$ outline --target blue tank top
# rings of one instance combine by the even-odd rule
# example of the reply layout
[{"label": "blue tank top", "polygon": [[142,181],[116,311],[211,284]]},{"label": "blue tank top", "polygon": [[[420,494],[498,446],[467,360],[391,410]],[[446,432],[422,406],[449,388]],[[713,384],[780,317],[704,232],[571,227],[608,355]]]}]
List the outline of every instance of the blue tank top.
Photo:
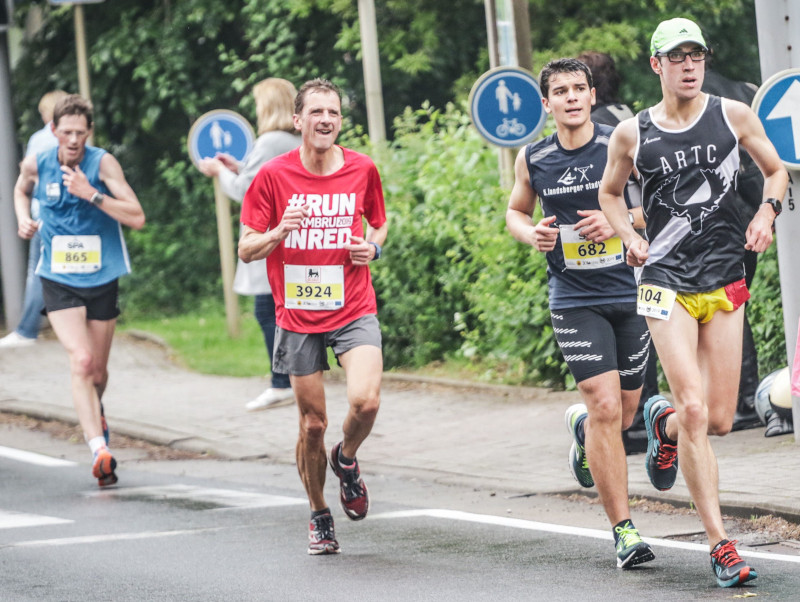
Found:
[{"label": "blue tank top", "polygon": [[708,95],[704,109],[692,124],[681,130],[666,130],[653,121],[649,109],[638,114],[638,146],[634,162],[640,175],[647,236],[649,243],[649,256],[641,275],[641,283],[660,285],[680,292],[710,292],[744,278],[745,229],[735,203],[735,190],[739,164],[738,140],[725,114],[720,97]]},{"label": "blue tank top", "polygon": [[[577,149],[569,150],[561,146],[555,133],[527,147],[525,154],[531,185],[539,197],[545,217],[556,215],[556,223],[560,225],[573,225],[583,218],[577,214],[577,210],[599,210],[598,191],[607,160],[608,143],[613,127],[594,123],[594,137],[585,145]],[[636,298],[636,285],[632,269],[624,261],[610,266],[591,269],[567,269],[562,246],[561,233],[554,250],[546,253],[550,308],[560,309],[625,302],[634,302]]]},{"label": "blue tank top", "polygon": [[[63,184],[57,147],[37,154],[38,180],[34,193],[40,204],[40,232],[42,243],[42,253],[36,273],[40,276],[73,287],[93,287],[106,284],[130,272],[130,263],[120,223],[86,200],[70,194]],[[90,184],[104,194],[109,194],[109,190],[99,178],[100,160],[106,152],[102,149],[87,145],[80,166]]]}]

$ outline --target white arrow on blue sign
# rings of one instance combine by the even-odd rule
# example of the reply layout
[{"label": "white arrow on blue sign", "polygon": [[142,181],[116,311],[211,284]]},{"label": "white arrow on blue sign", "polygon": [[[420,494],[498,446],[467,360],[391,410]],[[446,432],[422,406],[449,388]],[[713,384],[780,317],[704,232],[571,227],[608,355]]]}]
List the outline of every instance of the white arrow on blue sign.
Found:
[{"label": "white arrow on blue sign", "polygon": [[764,127],[768,137],[776,149],[784,165],[789,169],[800,169],[800,69],[794,68],[779,72],[767,80],[759,89],[753,101],[752,106]]},{"label": "white arrow on blue sign", "polygon": [[538,83],[532,74],[526,70],[514,67],[500,67],[486,72],[476,81],[471,90],[469,102],[471,118],[479,133],[490,143],[504,147],[516,147],[521,146],[535,139],[544,126],[546,115],[542,103],[542,96]]},{"label": "white arrow on blue sign", "polygon": [[218,153],[226,153],[234,157],[237,161],[241,161],[251,151],[255,138],[251,124],[243,117],[232,111],[221,109],[206,113],[196,120],[190,129],[187,142],[190,156],[196,167],[202,159],[215,157]]}]

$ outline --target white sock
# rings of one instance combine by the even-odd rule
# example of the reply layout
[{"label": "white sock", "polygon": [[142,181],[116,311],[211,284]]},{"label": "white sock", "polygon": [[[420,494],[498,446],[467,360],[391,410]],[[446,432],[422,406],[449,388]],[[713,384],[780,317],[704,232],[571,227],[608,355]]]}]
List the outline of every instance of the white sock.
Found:
[{"label": "white sock", "polygon": [[96,455],[99,450],[103,448],[107,447],[105,440],[103,436],[99,436],[93,438],[88,441],[88,444],[91,450],[93,455]]}]

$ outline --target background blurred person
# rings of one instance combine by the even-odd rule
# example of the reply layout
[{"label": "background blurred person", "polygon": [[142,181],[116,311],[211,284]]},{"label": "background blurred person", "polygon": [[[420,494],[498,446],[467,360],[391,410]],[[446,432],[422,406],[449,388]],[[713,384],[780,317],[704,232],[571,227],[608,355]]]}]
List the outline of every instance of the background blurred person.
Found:
[{"label": "background blurred person", "polygon": [[[204,159],[198,166],[204,175],[219,178],[221,187],[227,196],[240,203],[260,167],[269,160],[299,146],[301,139],[294,131],[293,112],[296,89],[288,80],[277,78],[268,78],[255,85],[252,92],[256,103],[259,136],[250,152],[241,163],[228,154],[219,154],[214,158]],[[255,295],[255,316],[262,330],[271,366],[273,361],[273,351],[276,325],[274,300],[267,276],[265,258],[247,264],[238,259],[233,288],[238,295]],[[271,370],[271,386],[245,406],[248,411],[255,411],[290,404],[295,401],[288,375]]]}]

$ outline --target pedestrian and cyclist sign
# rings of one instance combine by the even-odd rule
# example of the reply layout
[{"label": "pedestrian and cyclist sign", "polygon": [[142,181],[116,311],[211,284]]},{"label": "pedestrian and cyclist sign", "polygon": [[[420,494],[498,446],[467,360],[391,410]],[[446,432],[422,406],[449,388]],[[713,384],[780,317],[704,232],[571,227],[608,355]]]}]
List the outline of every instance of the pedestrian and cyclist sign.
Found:
[{"label": "pedestrian and cyclist sign", "polygon": [[759,89],[753,101],[753,108],[764,127],[768,137],[776,149],[785,166],[789,169],[800,170],[800,69],[795,68],[782,71],[769,78]]},{"label": "pedestrian and cyclist sign", "polygon": [[227,153],[240,162],[250,151],[254,143],[254,135],[252,127],[246,119],[237,113],[229,110],[219,109],[206,113],[196,120],[189,131],[188,140],[189,154],[194,164],[198,165],[201,160],[207,158],[213,158],[218,153]]},{"label": "pedestrian and cyclist sign", "polygon": [[469,106],[472,120],[479,133],[490,143],[504,147],[519,147],[535,139],[544,127],[546,116],[542,103],[542,95],[538,84],[532,74],[524,69],[513,67],[500,67],[487,72],[476,81],[470,93]]}]

